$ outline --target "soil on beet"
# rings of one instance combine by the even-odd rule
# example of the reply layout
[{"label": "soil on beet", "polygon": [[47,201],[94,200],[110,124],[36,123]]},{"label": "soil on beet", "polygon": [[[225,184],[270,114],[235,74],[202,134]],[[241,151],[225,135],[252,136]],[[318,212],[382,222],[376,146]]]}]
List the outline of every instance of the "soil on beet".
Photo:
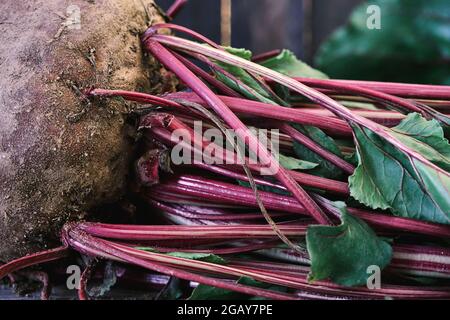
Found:
[{"label": "soil on beet", "polygon": [[[144,54],[140,45],[139,36],[149,24],[164,21],[152,0],[121,0],[71,1],[72,9],[65,0],[29,1],[3,0],[0,4],[0,113],[0,261],[7,261],[29,253],[57,245],[60,227],[68,220],[83,219],[90,209],[118,200],[124,194],[133,146],[133,129],[126,122],[129,106],[123,100],[87,101],[82,94],[88,88],[97,87],[132,90],[159,93],[172,90],[175,82],[172,77],[166,77],[160,66]],[[74,9],[79,10],[80,25],[71,25],[64,15]]]}]

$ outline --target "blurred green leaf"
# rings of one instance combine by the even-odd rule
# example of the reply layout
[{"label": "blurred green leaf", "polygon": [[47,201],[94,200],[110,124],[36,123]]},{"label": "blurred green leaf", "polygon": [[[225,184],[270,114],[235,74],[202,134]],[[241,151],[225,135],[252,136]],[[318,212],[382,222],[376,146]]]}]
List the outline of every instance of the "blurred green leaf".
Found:
[{"label": "blurred green leaf", "polygon": [[[448,0],[371,0],[359,6],[353,13],[347,25],[337,30],[320,48],[315,64],[324,72],[333,78],[362,79],[386,81],[450,84],[450,6]],[[368,29],[366,20],[371,16],[367,12],[368,5],[378,5],[381,10],[381,29]]]},{"label": "blurred green leaf", "polygon": [[[292,146],[297,157],[314,163],[318,163],[318,166],[308,171],[308,173],[332,179],[340,179],[343,175],[343,171],[333,164],[326,160],[316,153],[295,140]],[[323,132],[321,129],[310,126],[301,126],[294,123],[293,127],[309,137],[324,148],[342,158],[343,156],[338,146],[334,140]]]}]

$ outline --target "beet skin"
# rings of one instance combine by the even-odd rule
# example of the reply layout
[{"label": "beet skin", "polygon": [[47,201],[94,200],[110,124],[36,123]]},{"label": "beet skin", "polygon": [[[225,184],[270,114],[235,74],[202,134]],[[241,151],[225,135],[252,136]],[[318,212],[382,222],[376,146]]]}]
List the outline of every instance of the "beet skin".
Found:
[{"label": "beet skin", "polygon": [[163,21],[160,12],[151,0],[44,0],[1,0],[0,6],[0,261],[6,261],[31,252],[57,245],[60,227],[67,221],[82,218],[91,208],[115,201],[122,195],[125,188],[132,143],[126,123],[127,106],[123,100],[94,101],[88,102],[82,94],[87,88],[96,87],[156,92],[162,87],[159,68],[142,52],[139,37],[150,24]]}]

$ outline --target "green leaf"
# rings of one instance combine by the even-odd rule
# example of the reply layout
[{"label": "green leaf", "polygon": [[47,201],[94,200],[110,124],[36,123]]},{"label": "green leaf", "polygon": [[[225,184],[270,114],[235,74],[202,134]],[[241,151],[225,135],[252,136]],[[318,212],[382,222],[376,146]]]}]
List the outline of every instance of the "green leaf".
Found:
[{"label": "green leaf", "polygon": [[345,203],[341,202],[334,202],[334,206],[339,210],[341,214],[342,224],[338,226],[326,226],[314,225],[308,227],[306,238],[308,251],[311,261],[310,281],[329,279],[335,283],[346,286],[354,286],[366,284],[370,273],[367,273],[367,267],[374,265],[382,269],[389,264],[392,256],[392,248],[388,243],[378,238],[366,223],[360,219],[349,214],[346,209]]},{"label": "green leaf", "polygon": [[[311,78],[328,79],[328,76],[320,71],[315,69],[298,59],[292,51],[284,49],[281,53],[274,57],[268,59],[260,63],[261,65],[273,70],[292,77],[302,77]],[[286,87],[279,84],[275,84],[274,89],[278,96],[280,97],[285,101],[290,101],[290,91]]]},{"label": "green leaf", "polygon": [[366,102],[349,101],[341,100],[336,100],[340,103],[348,108],[358,109],[371,110],[381,110],[374,105],[374,104]]},{"label": "green leaf", "polygon": [[344,158],[346,161],[356,166],[358,165],[358,157],[357,152],[354,152],[348,155],[345,155]]},{"label": "green leaf", "polygon": [[[243,48],[225,47],[224,48],[225,50],[230,53],[239,57],[250,61],[253,55],[251,51],[247,49]],[[232,67],[231,65],[230,67]]]},{"label": "green leaf", "polygon": [[[349,179],[350,194],[358,201],[374,209],[390,209],[394,215],[427,221],[448,224],[450,223],[450,177],[447,173],[428,164],[399,150],[386,140],[368,129],[352,125],[357,143],[357,147],[359,164],[354,173]],[[400,138],[404,142],[412,137],[405,134]],[[435,145],[436,134],[431,134],[431,139]],[[409,128],[404,123],[400,128]],[[409,147],[414,143],[408,142]],[[398,138],[400,132],[396,130]],[[412,119],[407,119],[406,124]]]},{"label": "green leaf", "polygon": [[[450,53],[450,7],[447,0],[372,0],[360,5],[352,14],[349,22],[333,34],[320,48],[316,61],[317,66],[332,78],[359,79],[416,83],[450,84],[450,65],[449,61]],[[381,29],[368,29],[367,24],[368,18],[367,9],[369,5],[378,5],[381,11]]]},{"label": "green leaf", "polygon": [[[193,291],[191,295],[188,300],[263,300],[263,298],[254,297],[241,293],[219,288],[200,284]],[[285,292],[288,290],[286,288],[256,281],[249,277],[242,277],[236,282],[239,284],[281,292]]]},{"label": "green leaf", "polygon": [[275,104],[272,100],[268,98],[266,94],[262,94],[260,93],[263,89],[256,83],[248,85],[249,82],[253,82],[255,80],[250,80],[249,76],[241,74],[241,75],[234,73],[234,75],[250,87],[248,88],[244,87],[240,85],[236,82],[230,78],[219,72],[215,72],[216,78],[230,88],[240,93],[249,99],[266,103],[271,104]]},{"label": "green leaf", "polygon": [[167,255],[175,257],[180,258],[195,260],[212,263],[216,264],[220,264],[222,265],[227,264],[227,261],[221,257],[213,254],[207,253],[198,253],[178,252],[169,252],[171,253],[167,253]]},{"label": "green leaf", "polygon": [[326,79],[329,77],[320,71],[313,68],[305,63],[301,61],[296,57],[294,53],[289,50],[284,49],[280,54],[274,57],[268,59],[260,63],[262,65],[268,68],[286,75],[292,77],[300,77],[311,78]]},{"label": "green leaf", "polygon": [[293,157],[285,156],[281,154],[279,154],[279,159],[278,159],[281,166],[289,170],[307,170],[315,168],[319,165],[316,163],[311,162],[298,159]]},{"label": "green leaf", "polygon": [[[319,164],[302,160],[296,158],[287,156],[278,153],[278,160],[281,166],[289,170],[310,170],[316,168]],[[263,185],[257,185],[258,190],[263,191],[270,192],[283,195],[291,195],[288,191],[281,189]],[[239,185],[246,187],[251,188],[250,183],[245,181],[238,180]],[[272,181],[276,183],[276,180]]]},{"label": "green leaf", "polygon": [[[171,252],[167,253],[163,253],[169,256],[186,259],[195,260],[206,262],[217,264],[221,264],[222,265],[227,263],[227,261],[221,257],[210,253],[201,253],[181,252]],[[136,247],[136,249],[150,252],[159,253],[160,253],[157,249],[150,247]]]},{"label": "green leaf", "polygon": [[447,139],[445,139],[443,129],[437,120],[427,120],[417,113],[411,113],[397,126],[393,130],[394,132],[401,133],[396,135],[396,137],[409,147],[417,151],[429,160],[443,169],[449,172],[450,168],[450,145]]},{"label": "green leaf", "polygon": [[[248,72],[241,68],[221,62],[217,62],[218,65],[228,72],[233,75],[240,80],[250,88],[246,88],[241,86],[230,78],[219,72],[215,72],[217,79],[222,82],[229,87],[242,94],[249,99],[260,101],[266,103],[275,104],[271,99],[270,95]],[[247,60],[251,59],[252,55],[251,51],[244,49],[240,49],[229,47],[225,47],[225,50],[232,54],[238,56]]]},{"label": "green leaf", "polygon": [[[313,163],[318,163],[318,167],[312,169],[307,173],[332,179],[339,179],[343,177],[343,173],[342,170],[298,142],[294,141],[293,146],[294,152],[297,157]],[[342,158],[342,154],[338,146],[334,140],[318,128],[310,126],[301,126],[294,123],[293,127],[309,137],[324,148]]]}]

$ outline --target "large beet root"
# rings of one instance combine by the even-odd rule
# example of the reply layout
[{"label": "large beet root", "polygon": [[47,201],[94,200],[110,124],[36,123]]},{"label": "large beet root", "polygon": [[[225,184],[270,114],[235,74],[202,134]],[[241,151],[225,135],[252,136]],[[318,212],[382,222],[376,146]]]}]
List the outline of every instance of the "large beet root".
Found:
[{"label": "large beet root", "polygon": [[0,261],[5,261],[53,245],[57,239],[60,227],[67,220],[80,218],[90,208],[116,200],[124,190],[131,148],[124,120],[126,107],[122,100],[88,103],[81,94],[86,88],[97,87],[152,91],[153,83],[158,83],[159,70],[144,58],[140,45],[139,36],[150,23],[163,21],[152,0],[71,0],[31,0],[27,1],[1,0],[0,8]]}]

